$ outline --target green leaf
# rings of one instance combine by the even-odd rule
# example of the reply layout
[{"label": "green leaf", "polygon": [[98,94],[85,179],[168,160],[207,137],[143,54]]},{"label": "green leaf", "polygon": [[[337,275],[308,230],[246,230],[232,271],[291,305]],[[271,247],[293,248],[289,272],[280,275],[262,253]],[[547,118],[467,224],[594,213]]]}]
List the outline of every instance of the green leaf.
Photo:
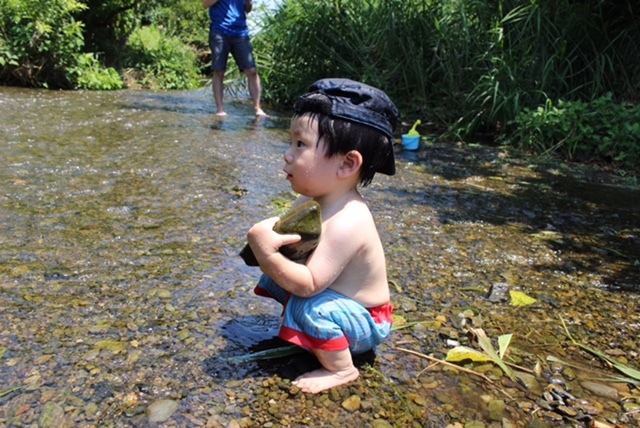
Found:
[{"label": "green leaf", "polygon": [[500,366],[503,371],[512,381],[517,382],[517,380],[515,376],[511,370],[498,355],[493,347],[493,346],[483,330],[481,329],[471,329],[472,332],[477,336],[479,345],[483,350],[493,361],[495,363]]},{"label": "green leaf", "polygon": [[567,335],[574,344],[598,357],[608,362],[612,365],[619,371],[628,376],[636,380],[640,380],[640,371],[634,369],[612,358],[605,354],[600,351],[578,342],[573,338],[569,332],[567,327],[562,317],[560,317],[562,323],[564,328]]},{"label": "green leaf", "polygon": [[21,386],[17,386],[19,387],[15,387],[0,391],[0,397],[3,397],[19,390],[23,387]]},{"label": "green leaf", "polygon": [[305,352],[305,350],[295,345],[291,345],[278,348],[270,349],[265,350],[234,357],[231,357],[227,360],[232,363],[241,363],[252,362],[271,359],[279,358]]},{"label": "green leaf", "polygon": [[513,334],[507,334],[499,336],[498,340],[499,348],[499,353],[500,359],[503,359],[505,353],[508,347],[513,336]]}]

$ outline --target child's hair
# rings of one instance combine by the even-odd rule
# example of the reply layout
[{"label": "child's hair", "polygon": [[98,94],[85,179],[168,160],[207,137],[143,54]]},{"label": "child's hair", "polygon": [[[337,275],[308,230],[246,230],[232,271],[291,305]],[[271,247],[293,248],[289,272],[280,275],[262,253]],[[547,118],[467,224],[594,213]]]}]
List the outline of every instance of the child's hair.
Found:
[{"label": "child's hair", "polygon": [[369,185],[372,181],[376,172],[383,169],[388,160],[389,155],[393,156],[392,140],[383,133],[371,127],[333,117],[320,113],[295,113],[293,118],[308,115],[309,120],[318,119],[318,142],[324,138],[326,156],[331,157],[338,154],[345,154],[353,150],[358,151],[362,156],[363,162],[360,170],[359,181],[362,187]]},{"label": "child's hair", "polygon": [[398,111],[394,104],[384,92],[374,87],[347,79],[321,79],[309,87],[310,92],[300,97],[294,104],[294,118],[308,114],[311,119],[318,119],[319,139],[324,138],[326,146],[326,156],[331,157],[337,154],[346,154],[353,149],[361,153],[363,161],[360,173],[360,183],[363,187],[369,185],[377,171],[389,175],[395,175],[395,166],[393,146],[393,135],[398,118]]}]

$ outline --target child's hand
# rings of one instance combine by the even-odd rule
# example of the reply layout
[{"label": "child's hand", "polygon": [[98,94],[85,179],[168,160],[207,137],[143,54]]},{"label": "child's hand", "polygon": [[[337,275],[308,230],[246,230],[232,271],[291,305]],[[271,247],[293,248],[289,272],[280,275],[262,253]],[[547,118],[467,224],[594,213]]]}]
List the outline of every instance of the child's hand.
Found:
[{"label": "child's hand", "polygon": [[280,247],[297,242],[301,240],[301,236],[297,234],[280,235],[273,230],[274,225],[280,219],[277,217],[272,217],[257,223],[250,229],[247,235],[248,242],[259,263],[267,259],[274,254],[278,253]]}]

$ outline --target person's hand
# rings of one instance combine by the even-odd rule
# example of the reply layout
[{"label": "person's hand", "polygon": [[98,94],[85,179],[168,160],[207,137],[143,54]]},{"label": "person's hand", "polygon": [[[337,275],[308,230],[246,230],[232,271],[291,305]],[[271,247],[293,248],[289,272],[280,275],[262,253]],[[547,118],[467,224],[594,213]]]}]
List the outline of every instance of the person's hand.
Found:
[{"label": "person's hand", "polygon": [[266,260],[274,254],[278,252],[280,247],[297,242],[301,240],[301,236],[297,234],[282,235],[275,232],[273,228],[279,217],[272,217],[257,223],[251,228],[247,234],[248,242],[259,263]]}]

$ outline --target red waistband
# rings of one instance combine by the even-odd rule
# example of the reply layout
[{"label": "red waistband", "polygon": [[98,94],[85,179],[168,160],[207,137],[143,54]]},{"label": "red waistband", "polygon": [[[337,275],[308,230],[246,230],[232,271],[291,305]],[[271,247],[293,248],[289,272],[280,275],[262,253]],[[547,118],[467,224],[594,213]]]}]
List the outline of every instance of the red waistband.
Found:
[{"label": "red waistband", "polygon": [[378,324],[383,322],[387,322],[392,323],[392,319],[393,307],[390,302],[376,307],[370,308],[366,308],[373,318],[375,323]]}]

